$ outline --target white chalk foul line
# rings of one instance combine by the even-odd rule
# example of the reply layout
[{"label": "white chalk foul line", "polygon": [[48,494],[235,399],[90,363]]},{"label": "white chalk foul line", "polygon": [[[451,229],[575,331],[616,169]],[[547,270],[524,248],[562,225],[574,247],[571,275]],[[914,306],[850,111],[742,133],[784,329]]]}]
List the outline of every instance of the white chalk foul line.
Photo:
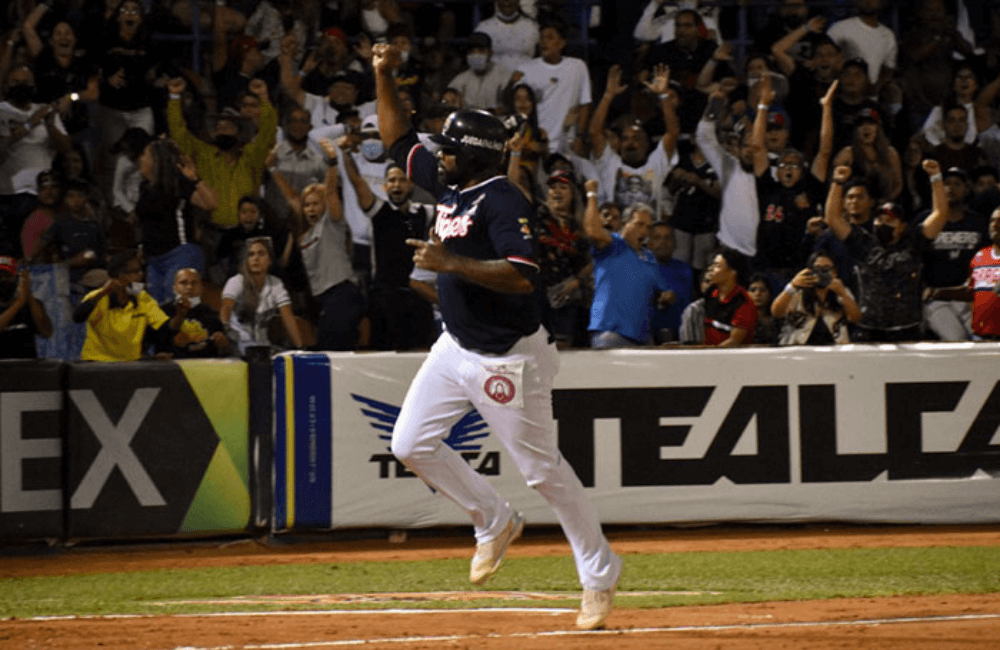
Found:
[{"label": "white chalk foul line", "polygon": [[407,608],[377,609],[305,610],[222,612],[168,614],[118,614],[96,615],[53,615],[32,617],[24,620],[41,622],[79,620],[108,619],[134,619],[171,617],[178,618],[214,618],[237,617],[308,616],[341,615],[362,615],[395,614],[410,615],[414,614],[499,612],[508,611],[559,615],[574,612],[578,609],[562,608],[534,608],[520,607],[498,608],[482,607],[484,608],[428,609]]},{"label": "white chalk foul line", "polygon": [[568,630],[501,634],[391,637],[362,639],[352,639],[306,642],[233,645],[204,647],[180,646],[173,650],[301,650],[317,648],[330,648],[379,644],[404,644],[483,639],[505,639],[563,637],[586,635],[619,635],[688,632],[706,632],[740,630],[747,631],[773,629],[813,627],[857,626],[966,621],[1000,619],[1000,613],[952,615],[849,620],[789,622],[785,623],[764,623],[619,629],[587,631]]}]

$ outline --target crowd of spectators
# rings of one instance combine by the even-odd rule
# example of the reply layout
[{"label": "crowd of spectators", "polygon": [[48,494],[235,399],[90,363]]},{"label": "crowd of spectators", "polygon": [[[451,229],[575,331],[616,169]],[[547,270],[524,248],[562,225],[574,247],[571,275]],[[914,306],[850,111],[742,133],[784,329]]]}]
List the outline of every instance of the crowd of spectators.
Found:
[{"label": "crowd of spectators", "polygon": [[415,268],[406,239],[426,239],[435,214],[433,202],[390,160],[378,135],[371,56],[372,43],[389,42],[402,52],[398,91],[426,145],[455,108],[476,108],[502,115],[509,130],[506,174],[538,211],[525,233],[536,240],[541,270],[537,294],[550,331],[561,348],[691,344],[708,346],[838,344],[856,341],[974,340],[1000,337],[1000,2],[857,0],[840,3],[779,0],[761,3],[652,0],[634,3],[516,0],[433,2],[394,0],[12,0],[0,58],[0,290],[0,349],[31,357],[25,332],[46,336],[54,329],[29,285],[33,268],[67,273],[72,317],[88,329],[78,358],[99,360],[241,355],[255,345],[323,350],[426,349],[439,329],[434,275]]}]

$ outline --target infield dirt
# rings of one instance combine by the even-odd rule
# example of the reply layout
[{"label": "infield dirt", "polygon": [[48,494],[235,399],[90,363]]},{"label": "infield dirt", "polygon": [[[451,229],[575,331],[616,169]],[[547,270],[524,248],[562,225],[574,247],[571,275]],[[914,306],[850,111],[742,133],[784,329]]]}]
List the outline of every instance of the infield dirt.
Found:
[{"label": "infield dirt", "polygon": [[[500,611],[379,614],[329,613],[302,615],[221,616],[163,616],[0,621],[0,648],[70,650],[99,648],[169,650],[178,648],[287,649],[358,647],[373,649],[471,648],[497,650],[612,648],[619,650],[668,647],[681,650],[778,650],[787,649],[917,650],[1000,647],[1000,594],[984,594],[778,602],[613,611],[605,631],[578,634],[573,628],[574,614]],[[0,556],[0,578],[219,566],[378,561],[470,557],[473,548],[469,536],[451,534],[435,537],[424,534],[399,545],[384,540],[265,542],[261,540],[112,547],[87,546],[30,554],[20,553]],[[838,526],[806,526],[633,530],[610,530],[608,535],[615,550],[622,554],[797,549],[1000,545],[1000,526],[870,527]],[[509,550],[509,558],[569,554],[562,536],[531,531]]]}]

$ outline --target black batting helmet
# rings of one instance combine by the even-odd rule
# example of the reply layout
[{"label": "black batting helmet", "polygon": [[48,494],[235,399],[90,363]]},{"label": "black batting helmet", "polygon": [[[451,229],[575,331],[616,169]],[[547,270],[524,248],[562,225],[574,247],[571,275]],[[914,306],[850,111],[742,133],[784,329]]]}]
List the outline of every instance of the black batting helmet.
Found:
[{"label": "black batting helmet", "polygon": [[431,140],[445,149],[454,149],[458,158],[459,167],[471,175],[496,169],[502,162],[507,135],[507,129],[499,118],[483,110],[463,109],[452,112],[447,118],[440,134],[431,136]]}]

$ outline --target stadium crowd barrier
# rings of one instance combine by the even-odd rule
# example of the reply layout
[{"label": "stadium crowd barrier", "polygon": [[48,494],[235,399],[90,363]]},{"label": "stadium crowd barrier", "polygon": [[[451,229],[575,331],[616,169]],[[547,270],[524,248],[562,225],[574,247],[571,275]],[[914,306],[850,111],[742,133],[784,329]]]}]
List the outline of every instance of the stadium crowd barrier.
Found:
[{"label": "stadium crowd barrier", "polygon": [[[841,521],[865,523],[1000,523],[1000,343],[924,344],[778,348],[575,351],[563,353],[553,396],[554,428],[564,458],[573,465],[606,524]],[[465,514],[394,459],[388,447],[392,426],[423,353],[286,353],[273,356],[263,347],[244,360],[150,361],[114,364],[0,361],[0,535],[4,540],[45,539],[54,540],[160,538],[360,528],[411,528],[468,524]],[[491,481],[535,524],[556,524],[544,500],[529,488],[487,422],[471,407],[451,428],[445,441]]]}]

